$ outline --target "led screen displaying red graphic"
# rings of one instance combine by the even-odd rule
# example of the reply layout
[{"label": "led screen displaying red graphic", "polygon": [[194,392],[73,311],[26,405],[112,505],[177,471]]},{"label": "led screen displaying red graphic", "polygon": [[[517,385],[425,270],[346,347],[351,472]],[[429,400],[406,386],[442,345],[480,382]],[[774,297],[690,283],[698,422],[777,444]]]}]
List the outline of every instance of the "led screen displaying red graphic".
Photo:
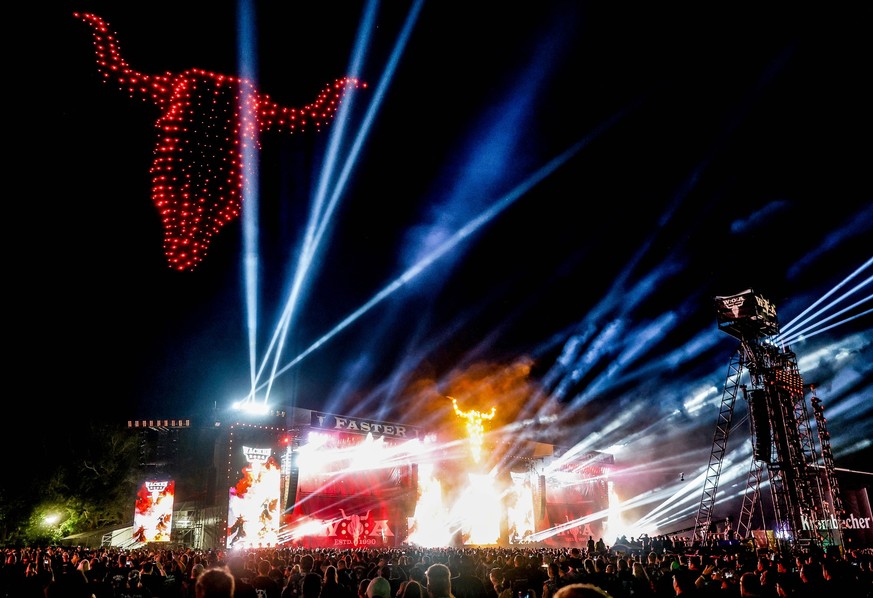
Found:
[{"label": "led screen displaying red graphic", "polygon": [[298,473],[298,483],[293,506],[289,511],[286,537],[295,544],[311,547],[388,547],[398,545],[405,540],[407,519],[414,508],[415,487],[409,457],[398,444],[392,448],[382,439],[359,435],[310,434],[295,456],[295,468]]},{"label": "led screen displaying red graphic", "polygon": [[546,488],[545,508],[542,518],[536,527],[540,529],[554,529],[557,533],[544,538],[540,541],[551,546],[570,546],[582,544],[592,535],[595,540],[604,535],[603,514],[594,518],[593,514],[600,512],[604,513],[609,504],[605,483],[586,481],[580,473],[574,473],[572,483],[565,485],[550,480]]},{"label": "led screen displaying red graphic", "polygon": [[269,447],[263,448],[242,445],[236,448],[244,455],[246,463],[241,470],[241,476],[235,485],[229,489],[227,547],[273,546],[278,543],[278,529],[280,522],[280,504],[281,470]]},{"label": "led screen displaying red graphic", "polygon": [[134,528],[133,541],[138,542],[169,542],[171,538],[172,524],[172,517],[175,495],[175,482],[171,480],[153,480],[145,481],[138,491],[135,508],[133,530]]},{"label": "led screen displaying red graphic", "polygon": [[392,520],[396,519],[394,505],[398,493],[391,490],[398,487],[392,481],[397,471],[381,469],[352,474],[338,474],[323,476],[307,476],[300,484],[294,514],[296,521],[310,521],[314,523],[306,543],[312,546],[346,546],[353,547],[394,545],[395,534]]}]

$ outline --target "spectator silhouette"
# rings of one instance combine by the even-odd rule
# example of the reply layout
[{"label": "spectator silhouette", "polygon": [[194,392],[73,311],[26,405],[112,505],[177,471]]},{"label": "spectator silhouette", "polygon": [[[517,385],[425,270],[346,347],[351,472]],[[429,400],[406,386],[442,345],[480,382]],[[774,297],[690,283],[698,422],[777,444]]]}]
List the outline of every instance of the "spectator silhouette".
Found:
[{"label": "spectator silhouette", "polygon": [[340,584],[337,569],[334,565],[328,565],[324,572],[320,598],[352,598],[350,592],[346,586]]},{"label": "spectator silhouette", "polygon": [[489,573],[489,579],[491,583],[491,591],[488,592],[490,598],[513,598],[512,590],[506,584],[504,571],[499,567],[493,567]]},{"label": "spectator silhouette", "polygon": [[457,562],[458,574],[451,578],[451,592],[457,598],[487,598],[487,592],[485,584],[482,579],[475,575],[475,564],[471,557],[465,555],[461,555]]},{"label": "spectator silhouette", "polygon": [[[61,572],[46,586],[46,598],[91,598],[92,593],[88,586],[88,580],[85,574],[81,569],[77,569],[73,563],[69,562],[64,562],[61,567]],[[150,598],[150,594],[146,597]]]},{"label": "spectator silhouette", "polygon": [[244,556],[233,556],[228,561],[227,565],[229,571],[234,578],[235,585],[233,594],[234,598],[258,598],[257,592],[250,581],[253,577],[253,573],[246,566],[246,562]]},{"label": "spectator silhouette", "polygon": [[560,574],[560,569],[561,565],[556,561],[552,561],[547,566],[548,579],[543,583],[543,587],[540,594],[542,598],[553,598],[558,589],[563,585]]},{"label": "spectator silhouette", "polygon": [[376,576],[370,580],[367,586],[366,595],[367,598],[392,598],[391,593],[391,586],[389,580],[381,576]]},{"label": "spectator silhouette", "polygon": [[260,598],[281,598],[282,587],[270,574],[273,567],[270,561],[265,559],[261,559],[256,564],[257,575],[251,579],[251,584],[255,589]]},{"label": "spectator silhouette", "polygon": [[694,574],[682,567],[672,569],[673,585],[675,596],[681,596],[684,598],[689,598],[697,595],[697,590],[695,584]]},{"label": "spectator silhouette", "polygon": [[505,577],[505,585],[511,589],[514,596],[525,595],[531,587],[530,572],[527,557],[523,554],[519,553],[514,556],[513,561],[513,565],[504,571]]},{"label": "spectator silhouette", "polygon": [[405,585],[401,598],[428,598],[427,593],[423,585],[411,578]]},{"label": "spectator silhouette", "polygon": [[434,563],[426,569],[427,588],[430,598],[453,598],[451,572],[448,566],[442,563]]},{"label": "spectator silhouette", "polygon": [[224,567],[214,567],[201,572],[195,581],[194,594],[195,598],[234,598],[235,594],[235,580],[232,574]]},{"label": "spectator silhouette", "polygon": [[651,598],[655,596],[654,588],[654,584],[650,578],[644,565],[638,561],[634,561],[631,566],[632,578],[632,588],[631,595],[635,598]]},{"label": "spectator silhouette", "polygon": [[560,588],[556,594],[556,598],[614,598],[604,590],[595,585],[587,583],[572,583]]}]

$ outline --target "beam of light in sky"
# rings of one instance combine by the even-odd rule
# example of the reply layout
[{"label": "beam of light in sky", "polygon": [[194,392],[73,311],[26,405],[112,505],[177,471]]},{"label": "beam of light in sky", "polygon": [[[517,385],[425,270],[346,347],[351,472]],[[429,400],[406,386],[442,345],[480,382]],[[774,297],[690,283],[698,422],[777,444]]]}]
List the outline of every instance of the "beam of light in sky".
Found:
[{"label": "beam of light in sky", "polygon": [[[333,191],[325,208],[324,204],[337,150],[339,136],[332,138],[333,143],[331,149],[329,167],[322,172],[317,193],[315,213],[310,219],[299,264],[295,275],[291,293],[277,328],[275,338],[280,340],[273,356],[273,364],[266,391],[265,402],[269,397],[271,385],[277,374],[277,370],[293,313],[310,263],[326,231],[332,215],[338,203],[352,169],[357,162],[357,157],[366,138],[386,90],[393,78],[399,59],[402,55],[424,1],[419,0],[411,9],[391,56],[387,67],[374,94],[363,123],[343,168],[333,187]],[[374,24],[377,2],[370,2],[362,31],[367,31],[367,40]],[[359,68],[363,53],[360,49],[369,43],[362,38],[354,45],[357,49],[354,68]],[[275,343],[271,342],[265,357],[265,363]]]},{"label": "beam of light in sky", "polygon": [[[792,320],[782,327],[780,338],[784,338],[793,328],[803,325],[811,318],[821,312],[818,312],[804,319],[804,316],[816,307],[862,272],[873,263],[873,258],[870,258],[860,267],[820,298],[804,310]],[[869,282],[869,277],[866,282]]]},{"label": "beam of light in sky", "polygon": [[[660,433],[665,433],[668,428],[677,431],[676,426],[682,422],[673,420],[677,415],[686,418],[690,422],[703,416],[703,412],[696,393],[692,391],[692,401],[681,401],[689,393],[687,380],[677,379],[674,385],[661,384],[658,388],[646,391],[645,401],[639,404],[644,405],[650,419],[653,415],[653,408],[659,408],[665,415],[643,428],[639,432],[633,433],[626,429],[619,430],[620,436],[614,440],[607,438],[600,444],[607,446],[614,444],[624,444],[632,440],[636,437],[642,438],[655,437]],[[622,410],[623,415],[629,413],[633,416],[630,420],[638,424],[649,419],[643,419],[643,414],[634,414],[635,408],[630,405]],[[604,425],[596,421],[591,424],[593,428],[603,432],[609,430],[608,424],[614,416],[611,411],[604,415],[609,419]],[[719,400],[715,393],[708,392],[708,404],[715,406]],[[569,405],[569,411],[579,408],[575,405]],[[716,377],[713,372],[707,379]],[[663,371],[663,367],[655,367]]]},{"label": "beam of light in sky", "polygon": [[[810,323],[813,318],[820,316],[852,295],[867,286],[873,279],[873,275],[836,299],[805,318],[802,322],[798,322],[796,326],[807,324],[806,328],[801,328],[792,332],[788,335],[784,334],[780,334],[778,338],[780,342],[790,342],[786,339],[794,339],[828,321],[837,315],[840,315],[849,309],[856,307],[856,306],[869,300],[870,296],[851,306],[842,310],[834,315],[819,321]],[[830,294],[842,285],[842,284],[827,293]]]},{"label": "beam of light in sky", "polygon": [[[330,218],[343,191],[353,168],[357,163],[356,159],[359,154],[381,104],[388,87],[392,81],[398,64],[423,5],[423,0],[418,0],[408,15],[384,73],[380,80],[378,87],[374,90],[373,99],[363,121],[362,126],[354,142],[348,157],[337,179],[324,217],[317,220],[317,231],[313,234],[309,244],[313,248],[319,245],[329,223]],[[320,201],[326,193],[326,180],[320,192]]]},{"label": "beam of light in sky", "polygon": [[420,273],[468,237],[490,222],[538,183],[551,174],[568,160],[615,123],[626,111],[622,111],[600,126],[592,133],[576,143],[542,167],[489,208],[457,231],[433,251],[403,273],[324,335],[275,373],[274,378],[283,374],[331,339],[380,302],[411,281]]},{"label": "beam of light in sky", "polygon": [[[613,286],[602,301],[586,315],[584,322],[580,324],[584,334],[570,339],[572,350],[565,352],[557,365],[558,371],[551,376],[559,381],[552,392],[552,398],[558,401],[564,401],[572,389],[603,359],[613,357],[619,346],[634,347],[627,357],[641,358],[644,346],[651,346],[657,338],[644,331],[633,336],[625,329],[627,317],[636,307],[648,299],[678,271],[678,266],[670,265],[656,269],[630,289],[623,291],[617,286]],[[578,408],[591,400],[599,389],[592,387],[575,396],[572,400]],[[608,316],[608,310],[620,307],[620,313],[616,314],[608,324],[601,324],[600,320]],[[674,318],[669,318],[661,323],[675,326],[678,321]],[[614,377],[618,370],[614,368],[609,371],[609,377]],[[599,334],[593,336],[593,330],[601,330]],[[622,338],[622,342],[615,342],[615,338]],[[660,336],[666,332],[661,329]]]},{"label": "beam of light in sky", "polygon": [[[407,19],[397,45],[391,55],[386,75],[382,77],[379,88],[374,95],[374,101],[353,149],[351,156],[346,162],[346,166],[336,187],[327,213],[331,213],[351,169],[366,133],[375,114],[375,108],[380,103],[388,84],[392,78],[398,62],[422,5],[420,1],[414,7]],[[288,304],[268,349],[267,356],[271,353],[276,341],[281,333],[283,340],[286,333],[296,300],[291,300]],[[318,226],[318,232],[313,238],[313,243],[317,245],[329,222],[329,218],[321,218],[317,220]],[[269,389],[279,373],[276,369],[281,349],[274,356],[274,364],[272,373],[266,385]],[[526,85],[532,86],[537,77],[530,76]],[[257,391],[265,385],[252,389],[250,397]],[[266,361],[259,371],[257,376],[259,380]],[[533,72],[542,76],[542,68]],[[505,140],[499,147],[507,146]],[[510,127],[515,132],[518,127]]]},{"label": "beam of light in sky", "polygon": [[[699,503],[699,488],[703,486],[703,481],[705,476],[702,474],[688,480],[676,490],[665,500],[655,508],[651,509],[645,516],[637,521],[632,527],[645,527],[651,524],[655,520],[674,512],[680,508],[687,507],[692,504],[696,508]],[[625,512],[632,507],[639,506],[642,497],[636,497],[625,501]]]},{"label": "beam of light in sky", "polygon": [[[780,55],[767,69],[752,94],[744,100],[708,153],[695,167],[683,183],[659,219],[660,226],[640,246],[628,263],[622,274],[618,276],[610,291],[606,293],[598,306],[587,315],[585,329],[603,330],[607,326],[621,322],[636,306],[649,299],[672,276],[682,271],[682,265],[666,258],[662,267],[650,273],[631,290],[624,289],[625,285],[640,262],[648,255],[657,236],[696,186],[702,174],[748,112],[753,95],[760,94],[764,86],[785,63],[786,55]],[[605,356],[596,343],[583,354],[569,363],[561,364],[565,375],[556,377],[561,380],[553,393],[553,399],[566,402],[566,396],[596,361]],[[592,387],[584,389],[569,401],[579,408],[594,398],[598,389]],[[672,252],[675,256],[684,242],[674,244]],[[602,319],[608,317],[612,323],[604,326]],[[617,373],[618,367],[610,370],[611,377]]]},{"label": "beam of light in sky", "polygon": [[816,330],[818,328],[828,321],[856,307],[873,299],[873,294],[864,299],[843,309],[797,333],[780,341],[786,343],[790,343],[796,341],[801,341],[809,338],[838,326],[869,314],[873,312],[873,308],[871,308],[859,313],[843,319],[829,326]]},{"label": "beam of light in sky", "polygon": [[[618,459],[624,450],[638,454],[653,450],[654,445],[664,449],[662,439],[669,433],[671,437],[680,437],[696,425],[686,419],[690,416],[698,420],[709,412],[699,409],[701,402],[709,403],[718,402],[717,392],[711,389],[693,395],[686,403],[685,409],[660,417],[652,412],[652,404],[662,403],[657,397],[649,397],[646,402],[635,403],[620,412],[622,421],[614,422],[615,412],[609,411],[585,423],[585,428],[576,431],[584,440],[573,447],[556,462],[606,446],[613,440],[626,446],[616,451],[606,450]],[[640,525],[650,525],[659,518],[665,518],[661,525],[668,525],[683,518],[699,506],[700,496],[669,488],[653,493],[649,491],[623,503],[622,511],[638,511],[647,505],[664,503],[651,513],[642,516]],[[610,471],[610,478],[626,481],[635,477],[649,477],[666,472],[678,478],[680,471],[688,471],[698,477],[706,469],[702,466],[689,468],[687,452],[683,449],[669,457],[646,462],[634,467]],[[729,486],[739,480],[744,482],[742,467],[727,466],[720,476],[722,482],[716,504],[727,504],[733,496]],[[726,464],[744,461],[751,455],[749,443],[740,436],[738,446],[727,455]],[[734,436],[748,418],[746,413],[733,422],[731,430]],[[632,422],[650,422],[631,434],[626,427]],[[682,393],[666,388],[664,394]],[[547,475],[554,467],[543,469]]]},{"label": "beam of light in sky", "polygon": [[[603,329],[601,319],[609,316],[609,312],[618,307],[621,311],[613,317],[613,322],[618,321],[647,299],[660,288],[669,277],[681,271],[681,264],[666,262],[662,267],[650,273],[635,285],[634,289],[624,289],[625,284],[640,261],[648,254],[657,234],[652,234],[637,250],[625,269],[596,307],[588,312],[583,330]],[[565,400],[566,395],[573,385],[581,379],[581,374],[588,370],[584,363],[589,363],[594,356],[589,351],[580,358],[583,362],[580,367],[579,359],[570,360],[569,354],[562,365],[563,370],[567,372],[569,377],[561,376],[562,380],[553,393],[553,398],[560,401]],[[712,158],[708,158],[696,167],[661,218],[661,223],[666,223],[693,188],[704,167]],[[572,399],[577,406],[583,406],[593,395],[580,394]],[[674,253],[678,251],[678,244],[674,249]]]},{"label": "beam of light in sky", "polygon": [[[700,490],[703,486],[706,471],[702,471],[676,490],[670,490],[668,496],[634,523],[631,527],[643,527],[654,524],[658,519],[666,517],[676,519],[677,511],[692,506],[696,510],[700,502]],[[720,487],[718,493],[723,502],[727,495],[726,489],[736,480],[743,480],[746,471],[745,462],[734,462],[730,454],[726,456],[723,470],[720,476]],[[627,501],[628,507],[635,506],[641,506],[652,501],[644,494]],[[740,449],[737,453],[741,456],[751,456],[751,452],[746,453]],[[645,473],[646,465],[639,466],[640,473]],[[656,492],[655,499],[660,495]]]},{"label": "beam of light in sky", "polygon": [[[873,299],[873,295],[869,295],[863,299],[840,310],[820,320],[811,322],[809,321],[813,318],[821,315],[873,281],[873,277],[870,277],[862,283],[832,302],[807,317],[804,321],[807,325],[803,328],[796,329],[790,335],[779,335],[778,342],[786,344],[798,339],[804,337],[827,322]],[[845,321],[849,321],[855,318],[849,318]]]},{"label": "beam of light in sky", "polygon": [[[325,208],[325,198],[330,185],[346,124],[344,117],[338,128],[330,137],[326,163],[320,174],[312,215],[308,222],[304,237],[303,251],[311,257],[319,247],[319,241],[314,231],[325,226],[330,219],[335,201]],[[367,3],[366,9],[354,48],[353,58],[349,71],[357,76],[361,69],[374,25],[377,5],[376,1],[372,0]],[[343,180],[335,185],[335,195],[340,193],[344,188]],[[349,105],[341,107],[341,114],[345,117],[349,110]],[[351,156],[346,162],[353,162],[355,156]]]},{"label": "beam of light in sky", "polygon": [[[715,345],[719,340],[710,332],[703,332],[694,339],[666,355],[660,355],[647,361],[638,370],[622,372],[619,377],[617,369],[607,368],[604,373],[590,380],[588,386],[572,403],[573,408],[578,409],[582,407],[599,393],[604,393],[615,388],[626,385],[635,380],[643,380],[659,372],[675,369],[677,362],[687,362],[687,358],[699,355],[700,351],[708,349]],[[568,388],[558,388],[552,396],[556,400],[563,400]],[[584,396],[584,401],[578,398]],[[635,336],[629,333],[629,337]]]},{"label": "beam of light in sky", "polygon": [[[259,196],[258,163],[256,153],[258,141],[256,136],[251,144],[246,143],[246,135],[257,136],[258,131],[256,127],[250,132],[246,126],[241,126],[239,134],[240,138],[240,145],[243,149],[243,164],[244,180],[241,218],[243,238],[243,269],[244,301],[250,369],[250,376],[252,387],[256,382],[255,370],[257,361],[256,347],[258,332],[258,300],[259,290],[258,269],[260,260],[259,253]],[[237,58],[242,78],[257,82],[257,56],[254,51],[255,45],[253,38],[254,28],[252,7],[250,0],[240,0],[237,4],[238,38],[238,49]],[[245,123],[251,122],[255,115],[246,112],[253,109],[253,98],[250,90],[246,89],[240,94],[238,110]]]},{"label": "beam of light in sky", "polygon": [[600,426],[596,426],[594,432],[585,436],[584,440],[578,443],[566,451],[543,470],[547,474],[560,469],[565,463],[572,462],[576,456],[595,449],[598,444],[602,444],[602,438],[606,437],[611,431],[619,430],[636,416],[633,410],[628,410],[618,415],[613,414]]},{"label": "beam of light in sky", "polygon": [[[458,228],[459,224],[479,211],[484,200],[502,193],[516,172],[526,170],[518,166],[526,161],[519,148],[524,147],[524,137],[520,132],[527,130],[532,116],[537,113],[536,99],[552,63],[553,48],[559,36],[551,36],[547,44],[541,45],[525,71],[519,71],[511,92],[504,95],[503,101],[486,112],[479,127],[472,128],[468,136],[468,144],[452,153],[452,173],[447,178],[449,188],[442,192],[439,201],[430,202],[425,216],[426,221],[411,228],[404,247],[399,250],[402,267],[409,266],[428,254]],[[479,349],[487,348],[492,340],[498,337],[503,329],[511,326],[513,319],[510,314],[480,339],[477,345],[460,358],[456,370],[475,357]],[[448,331],[460,329],[463,322],[475,317],[488,305],[488,297],[475,306],[460,313],[439,335],[442,339],[449,337]],[[431,272],[424,283],[432,293],[441,276],[452,271],[444,259],[441,270]],[[412,354],[427,354],[430,349],[418,349],[411,337],[405,363],[415,363]],[[389,382],[400,382],[408,370],[399,364]],[[488,293],[491,298],[503,300],[502,285],[495,285]],[[388,409],[388,404],[371,394],[379,402],[371,408],[377,411]],[[358,370],[373,361],[361,356],[354,365]],[[425,327],[425,318],[418,321],[418,327]],[[430,340],[426,342],[431,348],[439,343]],[[459,251],[453,255],[456,260],[463,254]],[[377,346],[380,340],[374,336],[372,342]],[[523,304],[516,307],[516,312],[522,312]],[[350,368],[347,377],[356,375]],[[459,170],[455,164],[464,164]],[[341,391],[337,387],[335,396]]]},{"label": "beam of light in sky", "polygon": [[[415,263],[451,234],[465,220],[481,210],[487,200],[502,193],[514,183],[515,172],[525,172],[528,158],[525,152],[526,131],[530,129],[532,116],[537,114],[536,102],[544,74],[551,63],[548,57],[535,56],[527,68],[519,72],[511,89],[504,94],[500,103],[485,112],[476,126],[470,126],[465,142],[451,153],[452,157],[448,164],[449,174],[439,178],[446,181],[438,201],[430,203],[422,222],[409,231],[405,245],[400,251],[404,267]],[[436,286],[439,274],[444,278],[452,269],[444,265],[442,271],[432,273],[428,280],[428,285]]]},{"label": "beam of light in sky", "polygon": [[[571,402],[572,407],[578,409],[590,401],[610,390],[627,384],[634,379],[639,380],[660,370],[675,369],[676,364],[684,362],[691,356],[696,355],[719,342],[714,335],[708,332],[697,335],[697,340],[693,340],[666,356],[660,356],[654,360],[644,362],[643,367],[638,370],[619,374],[626,360],[622,358],[623,350],[614,348],[611,354],[607,356],[601,355],[597,348],[596,337],[592,336],[592,331],[596,329],[596,323],[589,315],[580,327],[582,333],[572,335],[567,342],[564,352],[559,358],[553,368],[544,376],[545,388],[553,388],[551,395],[554,400],[565,401],[568,393],[573,387],[592,366],[592,356],[596,359],[610,359],[610,364],[597,376],[590,380],[586,381],[587,385]],[[627,339],[626,345],[630,351],[627,355],[636,358],[643,348],[638,345],[647,343],[644,326],[641,333],[626,329],[621,336]],[[602,304],[590,313],[607,310],[606,306]],[[631,295],[646,295],[639,289]],[[856,318],[869,313],[865,312],[853,317]],[[678,313],[684,313],[685,309],[678,309]],[[585,346],[591,347],[586,351]]]},{"label": "beam of light in sky", "polygon": [[[273,379],[285,342],[295,308],[300,298],[304,283],[308,275],[319,245],[320,237],[315,235],[315,231],[325,226],[330,219],[333,208],[325,209],[324,200],[337,159],[340,145],[344,135],[350,103],[344,103],[340,108],[338,127],[331,132],[325,163],[322,169],[313,204],[312,212],[308,221],[288,300],[267,349],[261,366],[252,385],[251,396],[254,397],[255,387],[267,363],[274,348],[272,374],[269,379],[263,402],[268,403]],[[355,42],[351,70],[356,76],[360,69],[374,24],[377,2],[371,0],[368,4]],[[342,184],[337,184],[337,189],[341,188]]]},{"label": "beam of light in sky", "polygon": [[[295,307],[300,299],[300,293],[322,236],[326,229],[331,215],[342,192],[358,153],[378,107],[390,77],[383,76],[379,91],[371,102],[365,122],[357,136],[352,151],[345,161],[345,165],[335,185],[328,207],[324,208],[324,199],[337,153],[341,134],[332,135],[328,162],[322,172],[313,210],[305,234],[290,294],[257,373],[247,400],[252,400],[257,389],[255,385],[266,367],[271,354],[276,349],[274,357],[273,374],[268,382],[270,386],[275,375],[276,365],[280,356]],[[370,2],[360,29],[355,51],[353,68],[355,73],[359,69],[373,24],[377,2]],[[402,44],[394,51],[394,55],[399,56],[420,9],[421,2],[417,2],[407,19],[401,39]],[[269,400],[269,388],[263,401]],[[343,114],[349,109],[345,106],[341,108]],[[396,65],[397,60],[395,56],[391,64]]]}]

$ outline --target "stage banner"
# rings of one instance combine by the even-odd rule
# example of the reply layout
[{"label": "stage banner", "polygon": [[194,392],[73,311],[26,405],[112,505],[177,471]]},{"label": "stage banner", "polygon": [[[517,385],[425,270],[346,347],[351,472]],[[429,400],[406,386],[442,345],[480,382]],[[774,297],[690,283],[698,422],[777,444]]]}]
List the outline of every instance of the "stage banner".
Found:
[{"label": "stage banner", "polygon": [[841,497],[845,513],[840,522],[844,538],[844,544],[847,549],[852,548],[866,549],[873,548],[873,516],[867,488],[861,488],[841,491]]},{"label": "stage banner", "polygon": [[339,415],[328,413],[311,411],[310,428],[324,431],[360,434],[371,434],[375,437],[383,437],[395,439],[410,439],[423,438],[423,430],[419,427],[396,423]]}]

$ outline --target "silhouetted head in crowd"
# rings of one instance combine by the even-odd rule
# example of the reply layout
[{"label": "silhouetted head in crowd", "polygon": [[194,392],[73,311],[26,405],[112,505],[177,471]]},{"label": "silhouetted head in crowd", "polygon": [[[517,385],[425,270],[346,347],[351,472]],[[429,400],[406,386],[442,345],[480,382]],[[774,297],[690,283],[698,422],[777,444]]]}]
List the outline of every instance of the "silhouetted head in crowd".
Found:
[{"label": "silhouetted head in crowd", "polygon": [[448,598],[452,596],[451,589],[451,572],[448,566],[442,563],[434,563],[428,567],[425,573],[427,580],[427,589],[431,598]]},{"label": "silhouetted head in crowd", "polygon": [[232,598],[234,594],[235,584],[234,576],[225,568],[211,568],[206,570],[198,576],[195,586],[195,598]]},{"label": "silhouetted head in crowd", "polygon": [[366,592],[367,598],[393,598],[391,595],[391,589],[390,582],[385,578],[381,576],[377,576],[370,580]]},{"label": "silhouetted head in crowd", "polygon": [[554,598],[612,598],[612,596],[604,590],[595,585],[587,583],[573,583],[561,587],[554,595]]}]

